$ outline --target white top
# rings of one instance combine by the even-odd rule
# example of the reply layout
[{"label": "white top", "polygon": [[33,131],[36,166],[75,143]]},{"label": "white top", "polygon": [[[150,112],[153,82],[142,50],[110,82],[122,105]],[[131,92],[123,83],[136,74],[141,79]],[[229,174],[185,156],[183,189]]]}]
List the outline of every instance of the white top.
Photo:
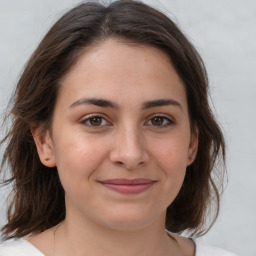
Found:
[{"label": "white top", "polygon": [[[30,243],[24,239],[20,239],[7,241],[0,244],[0,256],[46,256]],[[196,255],[194,256],[236,256],[235,254],[219,248],[210,246],[202,242],[196,241],[195,240],[196,250]]]}]

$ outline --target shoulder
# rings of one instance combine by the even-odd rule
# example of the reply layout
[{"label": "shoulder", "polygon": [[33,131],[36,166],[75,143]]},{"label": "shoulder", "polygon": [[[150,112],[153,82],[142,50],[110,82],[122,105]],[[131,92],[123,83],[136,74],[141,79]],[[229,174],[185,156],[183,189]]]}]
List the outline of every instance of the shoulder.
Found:
[{"label": "shoulder", "polygon": [[239,256],[233,253],[217,247],[207,245],[206,243],[200,241],[194,240],[196,247],[196,252],[195,256],[217,256],[215,255],[222,256]]},{"label": "shoulder", "polygon": [[42,253],[31,244],[25,240],[23,239],[15,239],[17,240],[12,240],[0,243],[0,256],[44,256]]}]

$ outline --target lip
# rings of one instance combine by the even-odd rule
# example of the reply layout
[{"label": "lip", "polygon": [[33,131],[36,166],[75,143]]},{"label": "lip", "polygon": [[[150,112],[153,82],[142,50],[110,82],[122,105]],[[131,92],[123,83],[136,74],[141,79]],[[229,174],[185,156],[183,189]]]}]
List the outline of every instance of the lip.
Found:
[{"label": "lip", "polygon": [[139,178],[141,179],[112,179],[101,181],[100,182],[101,184],[107,188],[123,194],[137,194],[141,193],[146,190],[150,188],[156,181],[149,179],[144,179]]}]

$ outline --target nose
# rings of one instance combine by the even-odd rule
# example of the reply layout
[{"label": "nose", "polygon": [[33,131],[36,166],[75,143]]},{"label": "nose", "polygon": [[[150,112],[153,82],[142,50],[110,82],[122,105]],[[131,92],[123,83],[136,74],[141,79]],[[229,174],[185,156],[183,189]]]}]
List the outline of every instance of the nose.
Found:
[{"label": "nose", "polygon": [[132,170],[143,166],[147,164],[149,160],[149,155],[146,149],[146,145],[143,141],[143,136],[139,133],[138,129],[133,129],[129,128],[127,129],[123,129],[119,131],[113,142],[113,147],[110,153],[110,161],[117,165],[125,167],[127,169]]}]

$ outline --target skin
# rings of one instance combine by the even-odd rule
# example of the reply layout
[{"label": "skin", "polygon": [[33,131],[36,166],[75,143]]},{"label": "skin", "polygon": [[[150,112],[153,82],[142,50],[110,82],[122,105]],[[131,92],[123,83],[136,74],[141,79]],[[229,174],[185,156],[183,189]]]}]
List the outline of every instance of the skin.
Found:
[{"label": "skin", "polygon": [[[57,166],[60,178],[66,194],[66,218],[60,226],[49,230],[37,236],[29,237],[28,240],[46,255],[122,255],[155,255],[194,255],[194,247],[191,241],[174,235],[175,240],[165,233],[165,219],[166,209],[176,197],[182,185],[186,171],[186,167],[194,161],[198,144],[197,133],[191,133],[185,89],[168,56],[159,49],[149,46],[126,43],[112,39],[108,39],[98,45],[86,50],[68,73],[63,77],[58,95],[51,128],[43,133],[40,126],[32,130],[39,156],[43,164],[49,167]],[[116,179],[135,179],[140,178],[152,180],[153,184],[148,189],[136,194],[124,194],[110,189],[101,183],[103,180]],[[53,231],[57,232],[53,242]],[[105,100],[95,102],[95,99]]]}]

